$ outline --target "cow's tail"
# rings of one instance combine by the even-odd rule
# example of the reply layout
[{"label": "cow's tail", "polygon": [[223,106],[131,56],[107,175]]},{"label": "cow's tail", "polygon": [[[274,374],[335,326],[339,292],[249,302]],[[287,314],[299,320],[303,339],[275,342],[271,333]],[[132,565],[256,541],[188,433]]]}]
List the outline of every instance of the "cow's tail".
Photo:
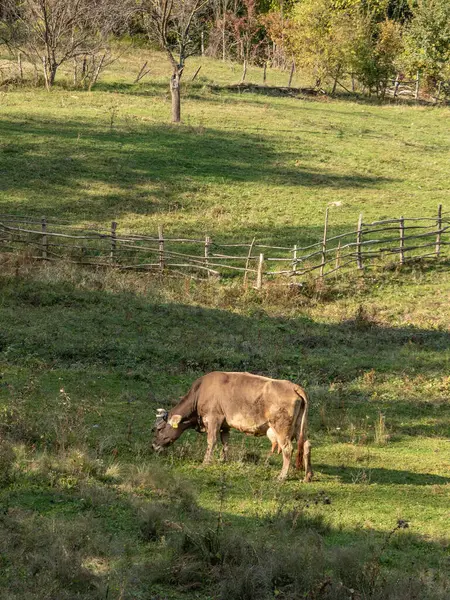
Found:
[{"label": "cow's tail", "polygon": [[308,407],[309,401],[308,396],[304,390],[300,386],[296,386],[295,391],[300,398],[302,399],[303,403],[301,420],[298,435],[298,440],[296,462],[296,468],[300,469],[302,468],[304,453],[304,445],[306,440],[307,430]]}]

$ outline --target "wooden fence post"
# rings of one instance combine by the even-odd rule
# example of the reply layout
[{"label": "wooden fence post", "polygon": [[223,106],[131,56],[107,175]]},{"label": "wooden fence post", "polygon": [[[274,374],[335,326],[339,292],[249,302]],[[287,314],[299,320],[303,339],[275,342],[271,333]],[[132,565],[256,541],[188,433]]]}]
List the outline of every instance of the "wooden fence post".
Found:
[{"label": "wooden fence post", "polygon": [[357,235],[356,239],[357,247],[356,245],[357,257],[357,265],[358,269],[362,270],[363,268],[363,264],[361,248],[362,238],[362,220],[363,216],[361,213],[359,216],[357,228]]},{"label": "wooden fence post", "polygon": [[20,80],[23,81],[23,73],[22,58],[22,54],[19,50],[18,55],[18,68]]},{"label": "wooden fence post", "polygon": [[440,256],[441,244],[441,240],[442,218],[442,204],[439,204],[438,209],[437,226],[438,230],[436,240],[436,256],[438,257]]},{"label": "wooden fence post", "polygon": [[46,234],[47,232],[47,221],[45,217],[42,217],[41,223],[42,235],[42,257],[45,261],[47,259],[48,243],[48,239]]},{"label": "wooden fence post", "polygon": [[247,284],[248,278],[248,270],[250,266],[250,262],[253,248],[254,244],[255,244],[256,238],[254,237],[249,247],[249,250],[245,266],[244,279],[244,286],[248,285]]},{"label": "wooden fence post", "polygon": [[149,71],[145,71],[148,61],[145,61],[139,72],[134,81],[135,84],[139,82]]},{"label": "wooden fence post", "polygon": [[415,90],[415,99],[418,100],[419,98],[419,87],[420,77],[420,73],[421,72],[417,71],[416,85]]},{"label": "wooden fence post", "polygon": [[43,65],[43,69],[45,83],[46,89],[48,92],[50,88],[49,81],[47,67],[47,58],[44,56],[42,59]]},{"label": "wooden fence post", "polygon": [[325,217],[324,228],[322,244],[321,265],[320,268],[320,277],[323,277],[324,273],[324,269],[326,258],[326,247],[327,237],[328,215],[328,207],[326,208]]},{"label": "wooden fence post", "polygon": [[441,91],[442,81],[439,81],[438,87],[437,94],[434,98],[434,100],[436,103],[439,102],[440,96]]},{"label": "wooden fence post", "polygon": [[209,251],[211,243],[211,239],[208,235],[205,238],[204,257],[205,255],[205,266],[208,270],[206,271],[209,278],[211,274],[208,268],[209,264],[208,257],[209,259]]},{"label": "wooden fence post", "polygon": [[295,69],[295,61],[293,61],[292,64],[290,72],[289,80],[288,85],[289,90],[291,88],[291,84],[292,82],[293,76]]},{"label": "wooden fence post", "polygon": [[340,265],[341,246],[341,243],[340,240],[336,251],[335,269],[339,269]]},{"label": "wooden fence post", "polygon": [[244,59],[243,66],[243,71],[241,81],[240,83],[243,84],[245,80],[247,71],[247,61],[248,60]]},{"label": "wooden fence post", "polygon": [[263,73],[263,84],[266,84],[267,72],[267,62],[264,62]]},{"label": "wooden fence post", "polygon": [[164,271],[164,243],[163,230],[163,226],[159,224],[158,228],[159,250],[159,267],[160,271]]},{"label": "wooden fence post", "polygon": [[259,256],[259,260],[258,265],[257,274],[256,289],[261,289],[262,287],[263,268],[264,262],[264,254],[261,253]]},{"label": "wooden fence post", "polygon": [[405,232],[404,217],[402,216],[401,215],[400,222],[399,232],[400,236],[400,253],[399,251],[400,264],[404,265],[404,254],[405,236]]},{"label": "wooden fence post", "polygon": [[116,240],[117,222],[113,221],[111,224],[111,243],[110,258],[113,262],[115,260],[116,248]]},{"label": "wooden fence post", "polygon": [[192,81],[194,81],[196,78],[202,67],[202,65],[200,65],[195,72],[191,80]]},{"label": "wooden fence post", "polygon": [[397,73],[394,85],[394,92],[393,97],[396,98],[398,92],[399,84],[399,77],[398,73]]},{"label": "wooden fence post", "polygon": [[297,273],[297,245],[294,245],[293,256],[293,261],[292,265],[293,275],[296,275]]}]

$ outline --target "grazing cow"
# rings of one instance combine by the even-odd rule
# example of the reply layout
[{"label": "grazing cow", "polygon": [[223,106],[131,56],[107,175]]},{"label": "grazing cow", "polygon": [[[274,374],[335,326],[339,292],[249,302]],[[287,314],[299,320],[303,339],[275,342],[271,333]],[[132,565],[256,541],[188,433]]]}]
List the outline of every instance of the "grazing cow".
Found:
[{"label": "grazing cow", "polygon": [[229,433],[230,428],[257,436],[267,435],[273,444],[277,443],[283,454],[283,464],[279,479],[283,480],[287,477],[292,453],[292,440],[298,438],[298,447],[296,461],[297,469],[304,465],[306,482],[312,479],[310,459],[310,443],[305,440],[307,428],[308,396],[301,387],[289,381],[272,379],[248,373],[232,372],[212,372],[195,381],[189,391],[169,413],[164,409],[157,409],[156,431],[153,447],[157,451],[175,442],[185,430],[193,428],[201,432],[207,431],[208,446],[203,463],[209,463],[219,435],[223,445],[223,457],[227,457]]}]

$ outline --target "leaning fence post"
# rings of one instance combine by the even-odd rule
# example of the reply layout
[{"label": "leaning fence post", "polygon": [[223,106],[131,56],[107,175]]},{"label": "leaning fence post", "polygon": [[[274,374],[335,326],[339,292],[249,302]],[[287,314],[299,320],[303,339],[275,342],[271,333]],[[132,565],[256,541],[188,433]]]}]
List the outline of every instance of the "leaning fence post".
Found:
[{"label": "leaning fence post", "polygon": [[294,245],[293,254],[293,260],[292,265],[293,275],[296,275],[297,271],[297,245]]},{"label": "leaning fence post", "polygon": [[244,286],[247,286],[249,267],[250,269],[250,261],[252,257],[252,252],[256,239],[254,236],[250,245],[248,253],[245,266],[244,279]]},{"label": "leaning fence post", "polygon": [[264,262],[264,254],[261,253],[259,256],[258,268],[257,269],[257,274],[256,289],[261,289],[262,287],[263,268]]},{"label": "leaning fence post", "polygon": [[163,230],[163,226],[159,224],[158,229],[159,253],[159,267],[160,271],[164,271],[164,243]]},{"label": "leaning fence post", "polygon": [[240,83],[243,84],[245,80],[247,71],[247,61],[248,60],[244,59],[243,66],[243,71],[241,81]]},{"label": "leaning fence post", "polygon": [[42,257],[45,261],[47,258],[48,245],[47,230],[47,221],[45,217],[42,217],[41,225],[42,231]]},{"label": "leaning fence post", "polygon": [[202,67],[202,65],[200,65],[195,72],[191,80],[192,81],[194,81],[196,78]]},{"label": "leaning fence post", "polygon": [[111,243],[110,258],[113,262],[115,260],[116,248],[116,240],[117,222],[113,221],[111,224]]},{"label": "leaning fence post", "polygon": [[401,216],[400,221],[399,231],[400,235],[400,250],[399,254],[400,258],[400,264],[404,264],[404,253],[405,233],[404,218],[405,217]]},{"label": "leaning fence post", "polygon": [[209,264],[208,257],[209,259],[209,251],[211,243],[211,238],[208,236],[206,236],[205,239],[204,253],[205,261],[205,266],[207,269],[208,278],[211,274],[208,268]]},{"label": "leaning fence post", "polygon": [[357,228],[356,246],[357,258],[357,265],[358,269],[363,269],[363,264],[361,248],[362,240],[362,220],[363,216],[361,213],[359,216]]},{"label": "leaning fence post", "polygon": [[340,268],[340,264],[341,246],[341,242],[340,240],[336,251],[335,268],[336,270]]},{"label": "leaning fence post", "polygon": [[326,247],[327,237],[328,215],[328,207],[326,208],[325,217],[324,228],[322,246],[321,264],[320,269],[320,277],[323,277],[324,273],[324,269],[326,260]]},{"label": "leaning fence post", "polygon": [[293,61],[291,67],[289,78],[288,87],[290,90],[291,86],[293,77],[295,69],[295,61]]},{"label": "leaning fence post", "polygon": [[442,219],[442,204],[439,204],[438,208],[437,227],[436,248],[436,256],[439,257],[441,248],[441,241]]}]

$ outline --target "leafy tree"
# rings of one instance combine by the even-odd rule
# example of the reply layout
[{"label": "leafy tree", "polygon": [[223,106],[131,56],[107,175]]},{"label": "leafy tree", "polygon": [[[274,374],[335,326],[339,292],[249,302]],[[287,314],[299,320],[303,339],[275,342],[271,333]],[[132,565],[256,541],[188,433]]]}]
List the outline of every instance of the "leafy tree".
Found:
[{"label": "leafy tree", "polygon": [[401,25],[390,19],[377,23],[368,15],[359,12],[354,16],[351,31],[352,38],[350,43],[352,48],[350,63],[350,68],[360,82],[370,91],[374,89],[378,95],[384,95],[389,79],[393,78],[397,70],[396,61],[402,49]]},{"label": "leafy tree", "polygon": [[402,48],[401,31],[401,24],[386,17],[389,4],[388,0],[304,0],[294,8],[287,30],[287,37],[298,64],[306,66],[315,75],[318,86],[325,79],[331,77],[335,80],[345,71],[350,71],[370,90],[375,89],[378,94],[383,93],[390,78],[394,76],[396,60]]},{"label": "leafy tree", "polygon": [[302,65],[310,70],[315,75],[318,86],[326,78],[331,76],[336,77],[348,65],[350,48],[347,42],[348,38],[350,21],[348,11],[341,9],[335,9],[335,0],[304,0],[293,8],[292,15],[286,30],[286,36],[291,52],[295,56],[297,64]]},{"label": "leafy tree", "polygon": [[450,0],[415,0],[412,4],[413,16],[407,28],[405,36],[405,45],[404,62],[409,72],[420,70],[430,83],[434,83],[438,80],[450,76]]}]

